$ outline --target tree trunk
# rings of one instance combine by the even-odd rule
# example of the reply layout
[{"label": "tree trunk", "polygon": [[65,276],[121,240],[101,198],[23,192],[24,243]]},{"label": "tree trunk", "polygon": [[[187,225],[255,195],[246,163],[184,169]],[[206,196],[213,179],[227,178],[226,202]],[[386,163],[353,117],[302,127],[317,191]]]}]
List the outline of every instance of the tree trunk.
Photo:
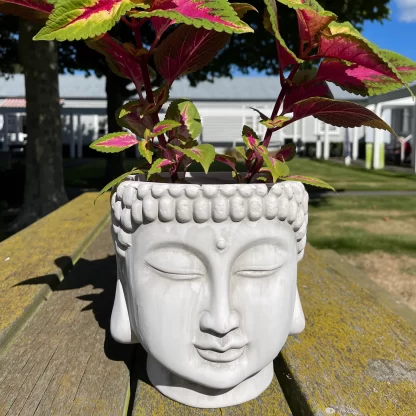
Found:
[{"label": "tree trunk", "polygon": [[56,209],[67,201],[63,177],[61,132],[58,75],[58,50],[56,42],[48,41],[32,41],[33,36],[42,28],[37,24],[20,19],[18,48],[20,61],[23,65],[25,78],[26,103],[27,143],[25,150],[25,168],[24,201],[23,207],[12,227],[16,230],[26,226]]},{"label": "tree trunk", "polygon": [[[120,126],[117,123],[115,115],[118,108],[124,104],[124,96],[123,92],[125,87],[125,81],[111,72],[108,72],[106,79],[107,109],[108,129],[108,133],[118,132],[122,130]],[[121,153],[106,154],[107,161],[106,166],[105,177],[106,183],[111,181],[125,172],[123,161],[124,161],[124,155],[122,151]]]}]

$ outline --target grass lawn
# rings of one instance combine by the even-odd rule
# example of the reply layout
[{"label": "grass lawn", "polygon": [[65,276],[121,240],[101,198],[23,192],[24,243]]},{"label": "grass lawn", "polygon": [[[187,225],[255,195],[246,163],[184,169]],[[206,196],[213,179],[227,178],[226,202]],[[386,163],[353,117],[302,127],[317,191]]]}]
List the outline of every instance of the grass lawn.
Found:
[{"label": "grass lawn", "polygon": [[[339,191],[346,190],[416,190],[416,175],[387,171],[370,171],[362,168],[354,167],[348,167],[330,162],[318,161],[302,158],[297,158],[289,163],[292,174],[297,174],[315,177],[325,180],[333,186]],[[93,188],[99,188],[105,185],[102,180],[105,168],[105,159],[93,159],[90,163],[65,169],[65,181],[67,186]],[[128,159],[125,164],[126,170],[133,168],[137,163],[137,159]],[[212,167],[212,171],[228,170],[225,165],[214,163]],[[195,171],[200,170],[195,164]]]},{"label": "grass lawn", "polygon": [[316,248],[335,250],[349,261],[366,272],[367,276],[416,310],[416,196],[386,197],[362,196],[358,197],[336,197],[324,198],[310,201],[308,233],[308,241]]}]

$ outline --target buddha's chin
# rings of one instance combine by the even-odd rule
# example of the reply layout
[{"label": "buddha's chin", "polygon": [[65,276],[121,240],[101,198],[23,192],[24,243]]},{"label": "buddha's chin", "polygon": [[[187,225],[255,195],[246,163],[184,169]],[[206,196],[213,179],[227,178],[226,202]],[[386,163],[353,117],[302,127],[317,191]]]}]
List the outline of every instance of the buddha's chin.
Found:
[{"label": "buddha's chin", "polygon": [[191,369],[187,374],[175,372],[178,375],[187,381],[219,392],[225,390],[230,390],[260,370],[248,372],[247,363],[243,360],[238,359],[230,362],[222,362],[220,363],[208,361],[200,358],[198,365]]}]

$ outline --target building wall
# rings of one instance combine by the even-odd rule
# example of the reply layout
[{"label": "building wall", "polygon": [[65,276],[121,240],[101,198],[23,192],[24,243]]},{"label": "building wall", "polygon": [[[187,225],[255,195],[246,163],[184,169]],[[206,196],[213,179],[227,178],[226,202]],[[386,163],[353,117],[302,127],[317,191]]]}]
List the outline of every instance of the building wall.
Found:
[{"label": "building wall", "polygon": [[[260,115],[251,108],[255,108],[268,116],[272,113],[274,102],[200,101],[194,101],[200,113],[203,125],[203,129],[199,140],[205,143],[211,143],[217,147],[224,148],[242,144],[241,134],[243,125],[248,125],[256,131],[261,139],[267,130],[261,123]],[[103,135],[107,134],[106,111],[106,101],[102,99],[92,100],[65,100],[62,109],[62,143],[70,148],[70,157],[82,157],[82,148]],[[292,124],[274,134],[271,143],[271,147],[279,147],[289,141],[296,141],[299,145],[315,143],[317,138],[323,140],[325,132],[325,127],[323,123],[311,117],[305,119]],[[328,133],[330,141],[334,143],[344,142],[345,130],[332,126],[328,126]],[[169,102],[161,111],[160,117],[163,118]],[[13,138],[14,131],[9,130],[9,143]],[[19,129],[23,135],[24,128],[20,125]],[[20,113],[24,116],[21,109]],[[13,117],[10,113],[9,118]]]}]

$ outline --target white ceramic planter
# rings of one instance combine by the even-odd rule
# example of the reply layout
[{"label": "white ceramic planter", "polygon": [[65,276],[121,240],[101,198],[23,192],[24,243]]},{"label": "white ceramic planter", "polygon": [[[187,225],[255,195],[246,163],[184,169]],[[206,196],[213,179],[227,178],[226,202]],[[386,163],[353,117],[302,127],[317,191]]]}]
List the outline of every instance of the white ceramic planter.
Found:
[{"label": "white ceramic planter", "polygon": [[152,384],[165,395],[177,401],[194,407],[213,408],[235,405],[255,398],[267,388],[273,378],[273,360],[281,350],[289,334],[299,333],[304,329],[305,321],[297,289],[297,262],[302,258],[306,242],[308,195],[300,182],[286,182],[268,186],[264,184],[168,184],[140,182],[131,178],[119,184],[111,199],[113,223],[112,227],[117,256],[118,280],[111,322],[111,333],[116,340],[123,343],[140,342],[148,353],[147,371]]}]

